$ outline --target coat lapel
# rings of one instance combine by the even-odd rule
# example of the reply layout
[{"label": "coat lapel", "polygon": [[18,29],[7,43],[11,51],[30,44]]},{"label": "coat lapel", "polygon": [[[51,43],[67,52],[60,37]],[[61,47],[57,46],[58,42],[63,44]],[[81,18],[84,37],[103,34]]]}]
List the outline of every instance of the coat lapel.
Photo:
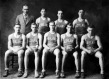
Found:
[{"label": "coat lapel", "polygon": [[26,22],[25,22],[23,14],[21,15],[22,21],[26,26]]}]

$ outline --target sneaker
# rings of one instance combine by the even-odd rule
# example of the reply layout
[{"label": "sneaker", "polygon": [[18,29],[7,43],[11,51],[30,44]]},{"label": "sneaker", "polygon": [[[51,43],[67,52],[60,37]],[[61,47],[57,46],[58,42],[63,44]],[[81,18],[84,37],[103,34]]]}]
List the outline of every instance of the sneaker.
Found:
[{"label": "sneaker", "polygon": [[75,78],[80,78],[80,74],[81,73],[77,72],[76,71]]},{"label": "sneaker", "polygon": [[23,73],[22,71],[18,71],[18,75],[16,76],[20,77],[24,74]]},{"label": "sneaker", "polygon": [[39,74],[36,70],[35,72],[35,78],[38,78],[39,76]]},{"label": "sneaker", "polygon": [[60,76],[62,77],[60,78],[65,78],[65,73],[63,72],[61,72]]},{"label": "sneaker", "polygon": [[26,70],[23,76],[25,78],[29,77],[28,76],[28,72]]},{"label": "sneaker", "polygon": [[81,72],[81,78],[85,78],[85,76],[84,72]]},{"label": "sneaker", "polygon": [[59,72],[56,72],[56,78],[59,78],[60,76]]},{"label": "sneaker", "polygon": [[41,72],[40,78],[44,78],[46,75],[46,73],[45,72]]},{"label": "sneaker", "polygon": [[4,75],[3,73],[3,77],[7,77],[9,74],[9,70],[5,70]]},{"label": "sneaker", "polygon": [[105,79],[105,75],[103,74],[101,74],[101,78],[104,79]]}]

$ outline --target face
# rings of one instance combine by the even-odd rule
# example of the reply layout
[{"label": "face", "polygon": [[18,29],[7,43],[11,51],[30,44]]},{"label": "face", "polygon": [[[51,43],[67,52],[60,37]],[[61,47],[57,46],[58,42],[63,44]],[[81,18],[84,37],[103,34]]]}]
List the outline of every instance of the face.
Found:
[{"label": "face", "polygon": [[89,34],[92,34],[94,30],[93,28],[88,27],[87,30]]},{"label": "face", "polygon": [[52,22],[49,24],[50,30],[53,30],[54,32],[55,28],[55,24]]},{"label": "face", "polygon": [[35,25],[31,25],[32,32],[36,32],[37,28],[37,26]]},{"label": "face", "polygon": [[46,12],[45,9],[42,9],[41,11],[41,15],[44,16],[45,16]]},{"label": "face", "polygon": [[58,18],[62,18],[63,14],[63,12],[62,11],[58,11],[58,15],[57,13]]},{"label": "face", "polygon": [[14,29],[15,31],[15,32],[19,33],[21,28],[21,26],[19,25],[15,25]]},{"label": "face", "polygon": [[67,25],[66,30],[67,28],[67,32],[71,32],[72,26],[71,25]]},{"label": "face", "polygon": [[84,15],[84,11],[83,10],[79,10],[78,14],[79,14],[80,17],[83,17]]},{"label": "face", "polygon": [[22,10],[24,14],[28,14],[29,9],[28,6],[23,6],[23,9]]}]

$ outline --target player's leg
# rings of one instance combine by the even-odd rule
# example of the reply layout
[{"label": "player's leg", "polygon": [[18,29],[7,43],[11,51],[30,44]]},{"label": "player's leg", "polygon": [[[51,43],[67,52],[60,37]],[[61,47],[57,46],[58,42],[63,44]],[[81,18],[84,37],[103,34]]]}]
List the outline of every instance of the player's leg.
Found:
[{"label": "player's leg", "polygon": [[81,77],[85,77],[84,72],[84,63],[85,59],[84,61],[86,55],[88,54],[84,51],[82,51],[81,54]]},{"label": "player's leg", "polygon": [[21,77],[23,74],[22,70],[23,58],[24,50],[20,50],[17,52],[18,56],[18,66],[19,64],[18,73],[18,77]]},{"label": "player's leg", "polygon": [[55,49],[54,52],[55,57],[56,55],[56,61],[55,59],[56,63],[56,77],[59,77],[59,70],[60,58],[60,50],[59,49]]},{"label": "player's leg", "polygon": [[45,77],[45,72],[46,70],[45,69],[47,56],[49,52],[49,49],[44,48],[43,50],[42,59],[42,72],[40,76],[41,78]]},{"label": "player's leg", "polygon": [[35,57],[34,64],[35,62],[35,78],[39,77],[38,69],[39,61],[39,55],[40,51],[34,51]]},{"label": "player's leg", "polygon": [[25,69],[24,73],[24,77],[25,79],[28,75],[28,66],[29,56],[32,51],[28,49],[25,51],[24,61],[24,65]]},{"label": "player's leg", "polygon": [[99,51],[98,50],[95,54],[95,58],[96,56],[99,60],[99,63],[101,70],[100,74],[104,74],[104,67],[103,60],[103,56],[101,52]]},{"label": "player's leg", "polygon": [[5,53],[4,61],[5,65],[5,74],[4,72],[3,77],[7,77],[9,73],[9,60],[8,62],[9,58],[8,60],[10,54],[14,53],[13,52],[12,50],[7,50]]},{"label": "player's leg", "polygon": [[65,77],[64,71],[64,67],[67,55],[68,55],[66,51],[63,50],[62,53],[63,56],[62,59],[61,72],[60,76],[63,78]]},{"label": "player's leg", "polygon": [[73,54],[75,61],[76,70],[76,74],[75,77],[78,78],[80,77],[79,68],[79,61],[78,52],[76,50]]}]

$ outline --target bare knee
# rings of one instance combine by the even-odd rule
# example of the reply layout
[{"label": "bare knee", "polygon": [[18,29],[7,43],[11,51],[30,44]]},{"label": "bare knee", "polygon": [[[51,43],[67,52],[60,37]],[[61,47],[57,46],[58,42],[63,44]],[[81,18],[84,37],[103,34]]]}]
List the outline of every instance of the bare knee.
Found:
[{"label": "bare knee", "polygon": [[62,50],[63,57],[66,57],[67,56],[67,52],[63,51]]},{"label": "bare knee", "polygon": [[29,56],[30,52],[31,51],[27,49],[25,52],[25,56]]},{"label": "bare knee", "polygon": [[5,57],[9,56],[13,51],[11,50],[7,50],[5,53]]},{"label": "bare knee", "polygon": [[59,57],[60,55],[60,50],[59,49],[55,49],[54,52],[55,55]]},{"label": "bare knee", "polygon": [[99,51],[97,52],[96,52],[95,56],[98,58],[102,59],[103,57],[102,53]]},{"label": "bare knee", "polygon": [[47,54],[49,51],[49,49],[44,48],[43,51],[43,56],[47,55]]},{"label": "bare knee", "polygon": [[78,52],[76,50],[73,54],[74,57],[77,58],[78,58]]},{"label": "bare knee", "polygon": [[84,51],[82,51],[81,54],[82,57],[85,57],[87,53]]},{"label": "bare knee", "polygon": [[21,57],[19,58],[23,57],[24,50],[19,50],[18,53],[18,57]]}]

